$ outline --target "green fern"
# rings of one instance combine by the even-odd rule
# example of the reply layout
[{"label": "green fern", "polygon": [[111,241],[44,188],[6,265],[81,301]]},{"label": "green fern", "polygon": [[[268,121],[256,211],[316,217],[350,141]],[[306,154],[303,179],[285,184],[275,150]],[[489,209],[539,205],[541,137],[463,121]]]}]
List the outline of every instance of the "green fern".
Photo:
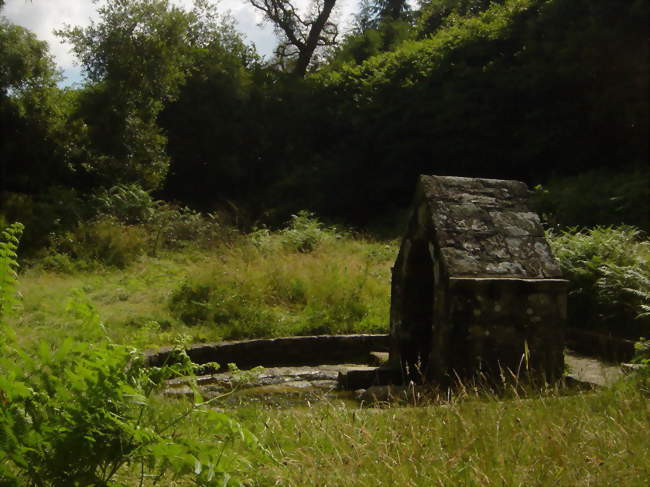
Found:
[{"label": "green fern", "polygon": [[16,290],[18,262],[17,250],[24,227],[21,223],[14,223],[3,230],[0,235],[0,325],[4,322],[13,311],[18,302]]},{"label": "green fern", "polygon": [[[80,293],[68,305],[69,318],[77,324],[77,335],[68,336],[56,349],[43,342],[34,349],[25,349],[9,338],[12,328],[6,320],[16,308],[17,250],[23,226],[17,223],[2,230],[0,242],[0,486],[112,486],[125,485],[114,480],[119,471],[128,470],[130,465],[140,465],[139,485],[143,485],[146,476],[162,481],[182,475],[192,477],[195,485],[234,485],[230,475],[244,471],[248,464],[228,447],[237,442],[251,449],[259,449],[258,440],[238,423],[210,406],[217,398],[205,402],[195,387],[195,402],[187,405],[186,410],[174,418],[158,418],[151,412],[152,398],[163,387],[166,379],[180,375],[194,378],[194,366],[184,352],[179,350],[180,361],[160,367],[145,367],[142,355],[136,349],[111,343],[105,335],[98,313]],[[184,419],[197,415],[215,436],[208,438],[178,438]]]},{"label": "green fern", "polygon": [[570,322],[574,326],[587,326],[637,338],[649,332],[650,302],[650,243],[644,240],[643,233],[632,227],[623,226],[619,227],[598,227],[586,230],[571,229],[558,235],[549,234],[549,239],[566,278],[570,280],[569,299]]}]

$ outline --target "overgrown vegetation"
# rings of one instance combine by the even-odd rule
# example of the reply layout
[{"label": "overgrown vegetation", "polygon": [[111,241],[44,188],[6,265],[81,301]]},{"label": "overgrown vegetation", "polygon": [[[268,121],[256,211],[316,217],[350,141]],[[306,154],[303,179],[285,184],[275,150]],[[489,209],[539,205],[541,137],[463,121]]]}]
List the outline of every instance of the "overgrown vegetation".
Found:
[{"label": "overgrown vegetation", "polygon": [[550,234],[551,246],[561,265],[564,275],[569,281],[569,326],[604,331],[634,339],[648,335],[650,326],[650,243],[642,238],[642,233],[630,227],[596,227],[580,231],[576,229],[568,230],[556,235]]},{"label": "overgrown vegetation", "polygon": [[[72,326],[60,317],[71,294],[80,293],[92,301],[104,318],[107,332],[112,339],[122,343],[142,345],[159,345],[171,343],[178,334],[187,335],[194,341],[213,341],[226,339],[331,333],[357,333],[384,332],[387,328],[390,280],[390,270],[396,250],[394,242],[377,242],[347,235],[333,228],[326,227],[314,216],[303,212],[292,218],[285,228],[275,231],[260,229],[248,235],[238,235],[231,229],[206,248],[201,238],[185,241],[186,247],[165,249],[156,257],[143,253],[138,260],[123,259],[129,264],[126,269],[107,266],[107,262],[81,258],[80,255],[95,256],[106,243],[98,238],[75,242],[82,248],[74,257],[64,254],[49,254],[24,273],[20,288],[24,297],[18,326],[30,331],[32,337],[47,335],[54,328],[64,333]],[[115,231],[107,234],[113,239],[126,239],[135,228],[145,233],[147,227],[121,226],[112,220]],[[111,250],[124,257],[126,250],[121,246]]]},{"label": "overgrown vegetation", "polygon": [[648,425],[648,379],[643,386],[633,383],[622,384],[617,390],[570,396],[531,397],[504,401],[494,396],[476,397],[473,392],[436,405],[420,405],[414,408],[397,408],[353,410],[335,405],[310,409],[268,412],[260,418],[258,410],[243,418],[246,424],[256,425],[260,440],[269,445],[280,463],[266,464],[257,472],[257,485],[282,485],[296,487],[342,485],[353,487],[376,487],[389,484],[412,487],[442,486],[553,485],[570,487],[620,485],[630,487],[643,487],[649,477],[650,450],[647,445]]},{"label": "overgrown vegetation", "polygon": [[[342,324],[358,332],[369,322],[373,331],[386,332],[390,269],[396,250],[395,245],[364,240],[322,225],[314,216],[301,213],[278,231],[261,230],[206,250],[188,248],[146,257],[118,271],[109,268],[59,273],[33,267],[20,276],[21,299],[14,302],[20,314],[15,325],[23,350],[37,350],[33,342],[45,339],[54,346],[26,361],[10,361],[53,401],[52,407],[69,407],[76,415],[48,419],[68,433],[38,440],[57,449],[84,430],[73,421],[84,419],[84,425],[103,425],[93,431],[103,439],[104,451],[80,441],[85,453],[117,463],[129,460],[113,477],[124,485],[137,485],[141,472],[136,464],[144,459],[147,474],[169,466],[165,478],[184,486],[195,477],[196,458],[203,464],[199,478],[209,476],[211,458],[190,452],[220,452],[226,447],[216,469],[246,479],[247,485],[384,485],[387,478],[396,485],[493,485],[501,483],[576,485],[644,485],[650,452],[646,447],[648,382],[642,375],[621,384],[617,390],[563,397],[549,390],[542,396],[513,397],[508,400],[468,388],[437,403],[421,402],[417,408],[354,409],[331,403],[305,410],[265,411],[249,406],[231,413],[260,439],[261,447],[235,423],[216,412],[213,424],[200,412],[187,415],[190,405],[149,394],[143,418],[135,418],[145,391],[161,378],[141,369],[128,348],[114,343],[151,345],[175,342],[180,335],[191,341],[301,333],[340,332]],[[590,255],[584,247],[593,246],[595,253],[624,264],[637,244],[638,232],[625,229],[599,229],[588,234],[556,236],[564,249],[576,247],[570,255]],[[157,451],[155,433],[179,416],[172,436],[190,456],[171,446]],[[64,465],[65,455],[33,458],[46,469]],[[105,439],[126,434],[134,449],[125,452]],[[93,309],[81,303],[93,302],[104,317],[103,328],[113,342],[106,342]],[[126,424],[142,424],[142,442],[135,445]],[[61,303],[76,290],[83,294],[66,314]],[[2,384],[19,384],[26,376],[17,374]],[[301,241],[319,242],[308,253]],[[104,410],[102,397],[116,405]],[[125,420],[115,425],[112,413]],[[583,265],[577,256],[572,261],[577,268]],[[84,395],[85,388],[102,394]],[[147,475],[144,486],[156,479]],[[360,307],[370,314],[355,314]]]},{"label": "overgrown vegetation", "polygon": [[557,177],[552,179],[545,185],[535,187],[531,202],[534,209],[541,214],[550,228],[559,229],[570,227],[583,227],[629,225],[650,233],[650,216],[647,203],[650,199],[650,169],[646,164],[637,168],[613,170],[592,170],[570,177]]},{"label": "overgrown vegetation", "polygon": [[[191,401],[169,401],[159,396],[164,378],[195,371],[182,352],[178,367],[145,368],[136,347],[286,335],[387,332],[391,266],[398,246],[325,224],[314,215],[365,228],[389,227],[385,234],[399,235],[397,218],[408,206],[417,174],[428,173],[521,179],[538,188],[534,200],[550,229],[548,236],[570,283],[569,324],[637,339],[650,336],[650,247],[648,243],[648,2],[644,0],[423,0],[412,10],[404,0],[363,0],[355,27],[337,48],[313,56],[299,70],[289,59],[264,61],[209,1],[197,0],[191,12],[168,0],[105,0],[91,27],[66,27],[59,33],[72,43],[87,78],[79,85],[65,89],[46,45],[22,27],[0,20],[0,486],[252,485],[322,486],[539,485],[647,485],[650,465],[647,368],[610,390],[565,396],[557,392],[504,399],[473,388],[415,408],[353,409],[332,405],[288,412],[245,408],[235,413],[245,428],[196,394]],[[648,364],[649,341],[640,339],[637,362]],[[24,260],[18,274],[17,247],[21,232]]]},{"label": "overgrown vegetation", "polygon": [[[232,455],[231,447],[236,442],[241,442],[251,448],[258,447],[255,438],[232,419],[210,407],[210,402],[203,402],[197,389],[193,403],[186,405],[171,416],[161,416],[149,405],[166,378],[193,375],[193,367],[184,352],[179,351],[181,360],[172,365],[157,368],[145,367],[141,354],[130,346],[113,344],[106,336],[98,316],[90,304],[77,300],[65,316],[72,324],[65,339],[54,347],[47,340],[25,348],[13,339],[12,323],[18,300],[15,296],[18,239],[23,226],[16,224],[4,229],[0,244],[0,378],[0,484],[10,486],[25,485],[43,487],[128,485],[120,479],[133,469],[132,478],[138,479],[139,485],[170,481],[178,477],[193,478],[194,485],[235,485],[230,479],[247,465],[242,454]],[[209,434],[200,438],[178,437],[178,431],[187,417],[197,414],[210,430]]]}]

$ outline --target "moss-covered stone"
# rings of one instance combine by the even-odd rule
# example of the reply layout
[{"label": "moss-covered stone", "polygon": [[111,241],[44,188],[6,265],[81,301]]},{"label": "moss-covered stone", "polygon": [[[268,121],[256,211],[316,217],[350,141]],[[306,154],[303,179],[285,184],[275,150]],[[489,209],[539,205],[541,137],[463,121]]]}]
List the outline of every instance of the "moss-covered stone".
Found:
[{"label": "moss-covered stone", "polygon": [[499,374],[505,369],[522,373],[522,367],[551,380],[560,376],[563,369],[563,330],[566,317],[566,283],[547,243],[538,216],[527,207],[528,190],[523,182],[434,176],[421,176],[416,191],[413,214],[393,271],[391,307],[391,363],[401,365],[406,379],[445,381],[458,375]]}]

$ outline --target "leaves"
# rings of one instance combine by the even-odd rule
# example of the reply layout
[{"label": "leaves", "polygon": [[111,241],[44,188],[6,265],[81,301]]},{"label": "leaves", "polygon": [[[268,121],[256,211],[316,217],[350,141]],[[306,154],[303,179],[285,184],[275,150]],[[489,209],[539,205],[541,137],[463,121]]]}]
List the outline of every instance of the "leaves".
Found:
[{"label": "leaves", "polygon": [[18,301],[15,288],[16,284],[18,263],[16,252],[19,244],[19,240],[24,228],[21,223],[15,223],[2,230],[0,234],[0,333],[4,333],[3,324],[8,315],[13,312],[14,308]]},{"label": "leaves", "polygon": [[549,234],[549,240],[566,278],[570,281],[569,296],[569,322],[571,326],[585,326],[591,329],[600,329],[636,339],[647,332],[649,322],[644,310],[650,303],[650,243],[642,238],[641,232],[631,227],[621,226],[619,227],[598,227],[582,230],[574,228],[557,235]]},{"label": "leaves", "polygon": [[[73,485],[110,485],[116,473],[127,464],[142,464],[141,474],[150,473],[161,479],[168,473],[175,475],[193,474],[198,485],[209,485],[217,479],[228,482],[231,474],[241,468],[243,462],[226,451],[236,440],[251,448],[257,448],[256,439],[236,422],[224,414],[210,409],[210,402],[203,402],[197,390],[197,404],[189,404],[185,412],[172,420],[157,417],[151,410],[151,399],[167,378],[193,374],[193,365],[180,349],[181,362],[169,366],[146,369],[141,355],[135,349],[110,343],[103,332],[103,326],[94,308],[79,296],[67,306],[72,319],[79,323],[78,336],[66,338],[56,349],[42,342],[35,350],[24,350],[14,343],[0,341],[0,485],[30,485],[46,487],[61,487]],[[22,225],[14,224],[3,231],[0,243],[0,307],[3,338],[8,325],[4,322],[15,302],[16,252]],[[205,439],[184,438],[177,433],[184,419],[198,414],[209,427],[215,436]]]}]

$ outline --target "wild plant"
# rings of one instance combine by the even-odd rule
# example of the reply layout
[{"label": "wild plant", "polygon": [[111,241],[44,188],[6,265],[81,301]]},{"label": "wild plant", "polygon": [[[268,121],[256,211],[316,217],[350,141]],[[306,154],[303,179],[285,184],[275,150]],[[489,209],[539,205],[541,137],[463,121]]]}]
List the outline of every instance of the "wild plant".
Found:
[{"label": "wild plant", "polygon": [[286,227],[279,232],[281,242],[286,248],[303,253],[309,253],[315,250],[323,241],[336,237],[336,230],[325,228],[324,226],[313,213],[305,210],[301,210],[296,214],[292,215],[290,221]]},{"label": "wild plant", "polygon": [[114,216],[103,216],[94,220],[78,224],[76,228],[71,231],[54,235],[51,242],[50,253],[43,263],[47,267],[59,271],[65,271],[69,264],[71,268],[91,268],[103,265],[112,267],[123,268],[129,265],[146,252],[148,241],[148,234],[142,226],[121,224]]},{"label": "wild plant", "polygon": [[136,184],[120,184],[107,189],[99,190],[93,197],[92,202],[96,209],[97,213],[113,217],[124,223],[131,224],[144,223],[148,221],[154,211],[154,200],[149,193]]},{"label": "wild plant", "polygon": [[20,237],[22,234],[24,227],[21,223],[15,223],[4,228],[0,234],[0,346],[4,345],[3,338],[8,334],[12,334],[12,330],[8,329],[5,321],[13,312],[18,302],[16,291],[18,260],[17,251]]},{"label": "wild plant", "polygon": [[[190,476],[195,485],[207,486],[240,484],[233,476],[242,472],[246,466],[244,457],[231,453],[230,448],[236,441],[248,448],[256,448],[257,440],[236,422],[212,407],[215,399],[204,401],[196,389],[194,401],[186,406],[181,414],[171,417],[158,417],[150,405],[168,377],[193,374],[194,366],[180,348],[173,363],[160,367],[146,368],[142,355],[134,348],[113,344],[107,339],[97,312],[87,301],[74,301],[69,313],[77,325],[75,333],[55,348],[43,342],[35,349],[24,349],[11,337],[9,321],[17,299],[15,294],[18,238],[23,227],[16,224],[3,231],[0,245],[0,347],[0,485],[44,487],[84,486],[111,487],[134,485],[128,479],[136,478],[139,484],[163,484],[181,476]],[[203,438],[184,437],[180,432],[186,418],[199,415],[202,423],[209,426],[210,435]]]},{"label": "wild plant", "polygon": [[570,281],[569,298],[569,321],[572,326],[599,328],[617,334],[636,338],[647,333],[650,315],[650,242],[643,240],[642,232],[632,227],[623,226],[617,227],[599,227],[583,230],[571,229],[558,234],[549,233],[549,238],[552,248],[560,263],[565,277]]}]

